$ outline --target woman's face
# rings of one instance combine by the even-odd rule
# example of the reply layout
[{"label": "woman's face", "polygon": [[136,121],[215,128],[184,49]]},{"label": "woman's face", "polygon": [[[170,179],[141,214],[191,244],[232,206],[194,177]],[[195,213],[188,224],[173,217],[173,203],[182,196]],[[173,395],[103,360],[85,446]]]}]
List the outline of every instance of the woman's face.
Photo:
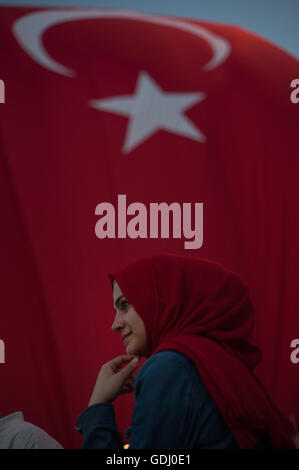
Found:
[{"label": "woman's face", "polygon": [[114,309],[116,313],[112,327],[112,330],[120,333],[126,349],[126,354],[133,354],[137,356],[149,356],[146,332],[144,323],[142,319],[138,314],[125,296],[116,282],[113,284],[113,293]]}]

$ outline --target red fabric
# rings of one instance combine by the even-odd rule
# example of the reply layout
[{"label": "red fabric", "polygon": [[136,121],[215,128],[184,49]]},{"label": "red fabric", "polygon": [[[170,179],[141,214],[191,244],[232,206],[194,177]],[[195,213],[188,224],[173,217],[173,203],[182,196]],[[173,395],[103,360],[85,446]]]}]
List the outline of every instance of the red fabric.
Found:
[{"label": "red fabric", "polygon": [[252,371],[261,360],[261,352],[252,342],[252,334],[254,319],[252,306],[247,289],[238,276],[217,264],[203,259],[165,254],[159,254],[137,261],[121,271],[110,275],[111,279],[115,279],[127,298],[144,321],[151,355],[164,350],[175,350],[184,354],[194,362],[202,379],[239,444],[241,448],[252,448],[264,435],[269,435],[274,448],[294,448],[292,437],[293,430],[291,424],[274,405]]},{"label": "red fabric", "polygon": [[[291,103],[289,83],[299,76],[299,65],[296,59],[270,42],[238,27],[184,18],[173,18],[181,27],[168,26],[145,14],[141,20],[121,16],[116,10],[96,9],[103,16],[68,20],[79,8],[24,8],[0,6],[0,77],[5,83],[5,104],[0,104],[0,198],[1,204],[0,257],[1,312],[0,337],[5,343],[6,364],[0,364],[0,410],[4,415],[20,409],[27,420],[43,428],[66,447],[79,447],[82,439],[74,429],[78,414],[87,406],[100,366],[124,351],[122,342],[111,330],[113,315],[110,287],[106,274],[138,258],[158,251],[199,256],[218,261],[238,273],[250,287],[256,313],[255,334],[264,357],[255,371],[276,403],[288,417],[291,413],[299,424],[299,365],[290,361],[290,342],[299,336],[298,298],[299,258],[298,118],[299,106]],[[117,194],[126,194],[128,202],[204,203],[204,245],[193,253],[185,250],[183,239],[98,239],[95,235],[95,206],[102,201],[117,204]],[[205,93],[205,98],[182,113],[207,139],[202,142],[160,128],[128,153],[122,152],[130,120],[125,116],[98,110],[90,106],[90,100],[134,95],[138,78],[144,70],[165,93]],[[205,68],[215,54],[206,38],[184,30],[182,26],[200,27],[231,47],[226,59],[213,68]],[[114,401],[120,432],[129,426],[134,397],[123,396]],[[74,75],[66,75],[39,62],[28,49],[37,42],[53,61],[72,71]],[[63,21],[49,25],[40,37],[36,35],[37,13],[50,13],[55,17],[64,12]],[[36,19],[23,30],[27,47],[15,35],[16,22],[28,17]],[[281,31],[288,27],[282,18]]]}]

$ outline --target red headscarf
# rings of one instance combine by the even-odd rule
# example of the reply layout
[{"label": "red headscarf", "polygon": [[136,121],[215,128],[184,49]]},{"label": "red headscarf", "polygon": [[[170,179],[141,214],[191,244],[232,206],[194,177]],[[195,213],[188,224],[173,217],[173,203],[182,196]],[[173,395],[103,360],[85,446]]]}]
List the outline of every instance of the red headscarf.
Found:
[{"label": "red headscarf", "polygon": [[198,258],[165,254],[157,254],[142,259],[129,265],[122,271],[109,275],[111,279],[115,279],[124,294],[144,321],[151,355],[164,350],[176,350],[191,359],[195,364],[202,380],[241,448],[251,448],[262,436],[270,436],[273,448],[295,448],[292,439],[293,429],[290,423],[274,405],[265,390],[252,371],[261,360],[261,350],[252,344],[251,337],[254,319],[252,305],[248,296],[248,289],[235,274],[213,262]]}]

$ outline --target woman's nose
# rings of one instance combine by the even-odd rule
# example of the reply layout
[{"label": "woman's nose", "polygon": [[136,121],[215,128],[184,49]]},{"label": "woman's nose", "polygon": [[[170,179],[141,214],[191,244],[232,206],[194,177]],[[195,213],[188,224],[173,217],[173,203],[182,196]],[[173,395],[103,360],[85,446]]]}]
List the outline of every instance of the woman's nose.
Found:
[{"label": "woman's nose", "polygon": [[124,327],[125,325],[124,318],[118,313],[116,313],[113,324],[112,325],[112,331],[117,332],[121,331]]}]

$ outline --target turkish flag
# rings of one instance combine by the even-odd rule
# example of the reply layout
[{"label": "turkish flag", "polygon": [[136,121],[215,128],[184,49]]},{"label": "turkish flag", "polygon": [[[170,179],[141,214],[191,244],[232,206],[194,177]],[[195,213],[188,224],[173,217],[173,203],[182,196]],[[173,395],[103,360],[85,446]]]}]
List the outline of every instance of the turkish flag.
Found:
[{"label": "turkish flag", "polygon": [[[182,18],[147,15],[129,11],[78,9],[42,9],[1,7],[0,23],[1,27],[0,76],[5,85],[5,103],[0,104],[1,128],[0,154],[1,230],[1,312],[0,337],[5,347],[5,363],[0,364],[0,410],[5,414],[20,410],[27,420],[41,427],[66,447],[80,447],[81,439],[74,429],[78,415],[86,408],[101,365],[125,351],[121,338],[110,330],[114,316],[110,282],[105,273],[119,270],[127,263],[147,254],[158,252],[181,253],[215,260],[237,273],[249,287],[255,309],[255,336],[264,356],[256,372],[276,404],[286,414],[299,422],[299,364],[291,361],[291,341],[299,337],[298,303],[299,257],[298,120],[299,106],[290,101],[290,82],[299,76],[299,62],[269,42],[237,27]],[[203,203],[203,245],[196,249],[185,249],[183,238],[98,238],[94,229],[100,217],[94,213],[98,203],[107,202],[117,207],[119,195],[126,195],[127,205],[137,201],[148,207],[150,203]],[[120,432],[130,425],[133,396],[120,396],[114,403]]]}]

